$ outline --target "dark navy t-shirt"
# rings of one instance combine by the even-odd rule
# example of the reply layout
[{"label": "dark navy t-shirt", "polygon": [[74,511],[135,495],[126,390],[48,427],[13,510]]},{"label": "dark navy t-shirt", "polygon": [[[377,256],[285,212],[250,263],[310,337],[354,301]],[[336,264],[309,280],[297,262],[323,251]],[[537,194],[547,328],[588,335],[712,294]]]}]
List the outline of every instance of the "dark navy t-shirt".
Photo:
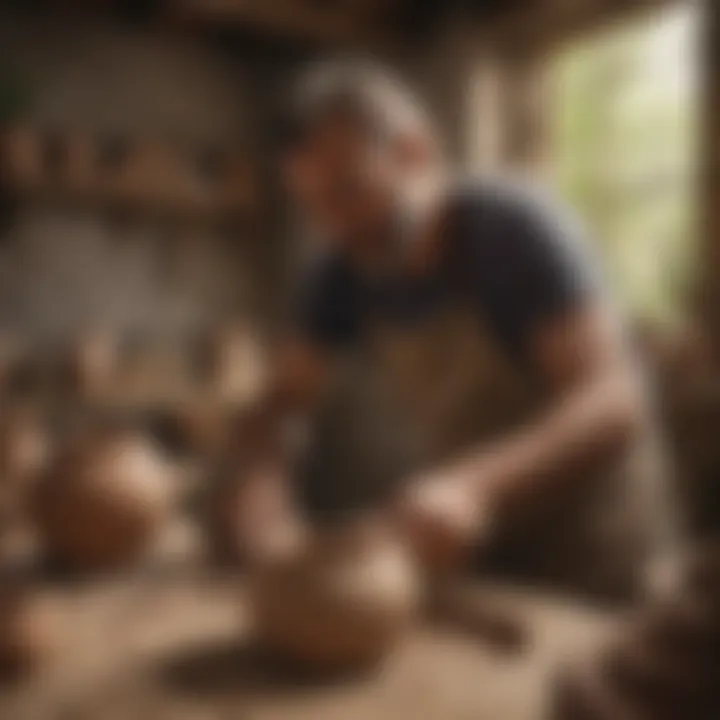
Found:
[{"label": "dark navy t-shirt", "polygon": [[421,277],[402,276],[371,280],[359,273],[341,253],[327,255],[316,264],[306,280],[300,302],[300,332],[311,342],[324,348],[348,350],[361,335],[363,327],[374,318],[403,323],[416,321],[459,293],[475,307],[511,355],[519,359],[527,359],[530,339],[537,326],[581,307],[602,294],[597,267],[575,219],[548,199],[520,186],[475,180],[458,185],[449,198],[447,232],[449,237],[443,239],[443,258],[434,271]]}]

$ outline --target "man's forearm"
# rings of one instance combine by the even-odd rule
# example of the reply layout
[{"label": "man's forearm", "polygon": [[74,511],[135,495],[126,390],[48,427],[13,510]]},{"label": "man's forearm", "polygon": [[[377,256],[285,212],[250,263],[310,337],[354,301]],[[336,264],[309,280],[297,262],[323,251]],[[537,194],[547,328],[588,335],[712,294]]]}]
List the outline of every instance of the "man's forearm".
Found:
[{"label": "man's forearm", "polygon": [[633,382],[623,375],[614,374],[578,386],[548,414],[527,428],[493,446],[471,454],[460,461],[460,471],[478,479],[478,490],[485,495],[488,491],[499,515],[531,512],[539,495],[564,491],[567,483],[582,482],[597,465],[617,458],[635,433],[641,413],[639,397]]},{"label": "man's forearm", "polygon": [[277,372],[263,395],[254,406],[245,413],[238,429],[238,443],[243,458],[244,474],[241,510],[238,527],[238,538],[249,558],[259,560],[269,557],[290,538],[295,538],[302,527],[302,521],[295,503],[289,475],[293,445],[293,425],[312,401],[322,384],[326,366],[322,358],[308,349],[297,346],[286,351],[280,359]]}]

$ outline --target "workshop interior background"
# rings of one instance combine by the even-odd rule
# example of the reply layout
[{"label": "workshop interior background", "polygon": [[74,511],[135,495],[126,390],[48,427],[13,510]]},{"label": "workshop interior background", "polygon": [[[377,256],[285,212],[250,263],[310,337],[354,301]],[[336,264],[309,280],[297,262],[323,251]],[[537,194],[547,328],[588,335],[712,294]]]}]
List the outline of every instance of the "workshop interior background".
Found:
[{"label": "workshop interior background", "polygon": [[[106,413],[129,419],[196,468],[224,444],[232,418],[260,391],[269,348],[283,322],[301,257],[288,210],[273,171],[274,119],[288,85],[309,61],[325,56],[370,55],[393,67],[418,91],[436,118],[453,161],[466,170],[522,173],[546,184],[575,205],[590,228],[612,280],[635,321],[637,339],[657,386],[660,412],[677,471],[675,497],[690,530],[699,537],[714,533],[720,522],[720,393],[716,371],[720,333],[720,217],[720,23],[714,2],[649,0],[263,0],[68,0],[0,2],[0,366],[2,474],[16,425],[41,412],[65,428]],[[213,695],[214,715],[205,699],[162,699],[171,717],[231,717],[231,681]],[[274,717],[335,717],[326,700],[307,707],[301,700],[272,710]],[[192,632],[224,622],[228,605],[221,593],[206,606],[216,608]],[[205,513],[205,493],[193,484],[186,502],[190,513]],[[254,696],[238,717],[269,717],[271,712]],[[12,528],[0,541],[8,555],[26,540]],[[453,673],[472,685],[474,674],[447,656]],[[185,618],[199,591],[192,590],[176,621],[189,632]],[[355,717],[383,716],[355,697]],[[101,602],[87,599],[77,614],[101,614]],[[116,688],[105,709],[132,693]],[[33,706],[39,720],[61,717]],[[137,708],[117,717],[144,718]],[[104,719],[97,707],[83,717]],[[178,547],[193,542],[182,533]]]}]

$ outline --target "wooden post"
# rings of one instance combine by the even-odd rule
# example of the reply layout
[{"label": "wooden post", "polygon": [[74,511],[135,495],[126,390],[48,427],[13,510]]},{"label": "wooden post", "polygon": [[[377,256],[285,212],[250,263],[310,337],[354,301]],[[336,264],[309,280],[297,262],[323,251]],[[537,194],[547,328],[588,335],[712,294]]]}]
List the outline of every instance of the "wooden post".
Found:
[{"label": "wooden post", "polygon": [[551,124],[550,119],[551,100],[545,55],[539,52],[522,56],[504,54],[491,47],[487,52],[476,56],[470,75],[466,123],[467,155],[474,170],[510,170],[534,179],[545,180],[549,165]]},{"label": "wooden post", "polygon": [[550,133],[550,106],[548,74],[544,54],[534,53],[525,55],[504,58],[502,79],[503,85],[503,146],[502,155],[504,164],[512,170],[534,178],[542,178],[547,171]]},{"label": "wooden post", "polygon": [[480,54],[470,72],[469,100],[466,121],[467,152],[471,170],[491,171],[501,169],[504,161],[503,157],[505,130],[503,113],[505,85],[501,62],[493,53]]},{"label": "wooden post", "polygon": [[702,238],[701,253],[701,313],[704,319],[716,359],[720,359],[720,9],[714,0],[706,0],[703,11],[706,15],[701,23],[703,28],[702,49],[703,104],[702,113],[702,148],[700,209]]},{"label": "wooden post", "polygon": [[537,51],[519,56],[492,45],[478,45],[476,32],[456,21],[448,24],[436,46],[427,55],[432,58],[432,78],[430,96],[435,115],[446,139],[450,157],[460,165],[469,165],[468,170],[503,170],[509,168],[534,177],[544,175],[547,165],[550,135],[548,77],[545,53]]}]

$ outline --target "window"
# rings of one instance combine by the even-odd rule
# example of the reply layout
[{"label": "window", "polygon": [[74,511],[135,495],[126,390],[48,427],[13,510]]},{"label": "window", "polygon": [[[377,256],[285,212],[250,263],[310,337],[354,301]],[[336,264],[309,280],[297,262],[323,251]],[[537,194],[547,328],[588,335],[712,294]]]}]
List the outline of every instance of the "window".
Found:
[{"label": "window", "polygon": [[696,126],[698,73],[696,32],[699,12],[694,5],[679,6],[638,24],[612,29],[564,48],[551,68],[555,91],[553,145],[553,167],[560,191],[578,210],[600,242],[611,278],[631,311],[645,319],[664,321],[680,320],[692,280],[696,232],[694,215],[697,130]]}]

